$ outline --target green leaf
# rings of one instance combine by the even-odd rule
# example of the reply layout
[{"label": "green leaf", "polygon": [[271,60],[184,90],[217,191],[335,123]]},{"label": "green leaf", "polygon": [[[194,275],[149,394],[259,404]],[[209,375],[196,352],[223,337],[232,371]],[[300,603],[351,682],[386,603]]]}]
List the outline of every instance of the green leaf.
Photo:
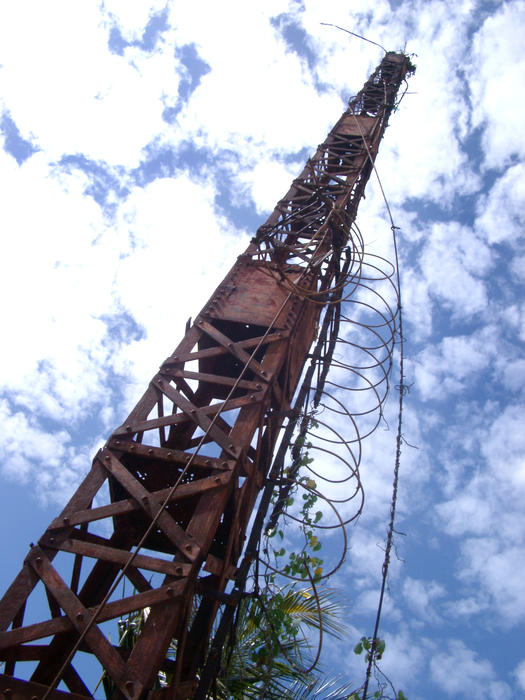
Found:
[{"label": "green leaf", "polygon": [[355,645],[354,650],[353,650],[356,655],[360,655],[363,651],[363,645],[360,641],[359,643]]}]

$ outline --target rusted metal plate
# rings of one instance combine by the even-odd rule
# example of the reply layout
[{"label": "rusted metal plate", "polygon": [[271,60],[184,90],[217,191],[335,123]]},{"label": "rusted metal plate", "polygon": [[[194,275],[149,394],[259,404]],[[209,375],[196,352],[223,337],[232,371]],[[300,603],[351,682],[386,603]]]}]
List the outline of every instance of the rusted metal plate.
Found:
[{"label": "rusted metal plate", "polygon": [[377,127],[378,123],[377,118],[358,115],[348,114],[342,120],[337,130],[338,134],[352,135],[362,137],[369,137]]},{"label": "rusted metal plate", "polygon": [[277,328],[284,328],[286,314],[281,310],[289,296],[289,292],[279,281],[279,275],[265,267],[258,267],[254,265],[243,265],[236,268],[232,277],[226,279],[224,283],[227,293],[212,300],[213,308],[211,312],[214,317],[246,324]]}]

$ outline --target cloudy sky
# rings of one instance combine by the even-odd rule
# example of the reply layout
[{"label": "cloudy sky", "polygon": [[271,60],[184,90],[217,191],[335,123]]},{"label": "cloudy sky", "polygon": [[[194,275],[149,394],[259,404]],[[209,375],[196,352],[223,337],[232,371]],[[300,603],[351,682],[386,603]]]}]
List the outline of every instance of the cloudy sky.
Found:
[{"label": "cloudy sky", "polygon": [[[320,23],[338,24],[392,49],[414,54],[417,70],[399,110],[392,117],[376,163],[399,231],[404,306],[408,393],[404,434],[407,441],[403,453],[398,536],[382,630],[388,646],[383,669],[411,700],[451,698],[516,698],[525,697],[525,653],[523,649],[525,545],[525,412],[525,256],[523,252],[525,153],[521,107],[525,105],[524,0],[361,0],[169,1],[21,0],[0,5],[0,149],[3,328],[0,393],[0,522],[4,531],[2,589],[9,584],[27,551],[79,482],[95,450],[127,413],[143,387],[181,337],[188,317],[195,315],[276,202],[383,55],[380,49]],[[350,635],[326,669],[361,681],[362,663],[350,651],[360,636],[372,634],[387,517],[393,461],[393,429],[380,428],[367,442],[362,471],[368,506],[351,534],[351,549],[339,582],[348,604]],[[369,240],[389,241],[389,224],[377,185],[372,180],[357,222]]]}]

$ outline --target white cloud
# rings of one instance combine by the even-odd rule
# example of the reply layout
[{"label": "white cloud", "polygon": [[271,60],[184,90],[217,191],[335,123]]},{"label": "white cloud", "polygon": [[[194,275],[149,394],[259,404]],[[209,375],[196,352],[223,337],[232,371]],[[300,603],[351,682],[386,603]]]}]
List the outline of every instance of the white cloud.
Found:
[{"label": "white cloud", "polygon": [[153,15],[161,13],[170,4],[163,0],[148,0],[138,3],[131,3],[126,0],[103,0],[103,8],[114,20],[127,41],[140,39],[149,20]]},{"label": "white cloud", "polygon": [[455,620],[460,617],[470,620],[472,620],[473,616],[485,611],[489,609],[489,598],[486,594],[482,594],[477,590],[477,595],[473,595],[468,597],[462,598],[448,602],[444,607],[446,613],[450,618]]},{"label": "white cloud", "polygon": [[516,281],[522,284],[525,282],[525,256],[516,256],[512,261],[511,265],[511,269],[516,279]]},{"label": "white cloud", "polygon": [[[127,378],[122,386],[137,393],[134,377],[143,384],[181,338],[187,318],[198,311],[235,258],[245,247],[248,241],[214,212],[214,189],[185,177],[157,180],[145,188],[133,188],[110,227],[97,204],[82,194],[83,176],[59,174],[58,178],[48,174],[44,154],[38,153],[19,168],[13,159],[1,152],[0,167],[7,195],[0,213],[1,229],[9,232],[0,264],[0,289],[4,298],[15,296],[4,310],[4,322],[12,331],[10,341],[0,346],[2,365],[11,369],[2,384],[20,405],[32,409],[37,402],[40,412],[56,420],[78,421],[94,410],[107,412],[113,395],[107,384],[108,371]],[[147,338],[140,340],[110,332],[112,319],[118,319],[125,310],[134,323],[144,327]],[[185,304],[177,303],[176,293],[185,295]],[[27,206],[28,188],[31,193],[31,206]],[[21,279],[31,280],[31,285],[21,284]]]},{"label": "white cloud", "polygon": [[487,302],[486,288],[482,277],[492,266],[491,252],[485,244],[469,229],[456,223],[451,222],[447,224],[434,224],[430,233],[429,241],[425,246],[420,258],[421,271],[431,294],[444,302],[452,311],[456,317],[468,317],[485,309]]},{"label": "white cloud", "polygon": [[70,433],[63,429],[53,431],[42,426],[35,415],[29,416],[18,410],[13,410],[8,401],[0,398],[0,453],[1,473],[3,478],[21,483],[29,487],[28,495],[44,504],[49,502],[62,503],[69,497],[76,486],[83,472],[86,472],[89,464],[85,449],[78,446],[73,448]]},{"label": "white cloud", "polygon": [[147,328],[147,339],[122,348],[114,359],[115,367],[132,367],[132,377],[140,383],[146,381],[163,359],[167,357],[182,337],[188,317],[196,315],[235,260],[248,244],[248,237],[233,228],[214,208],[214,190],[204,182],[195,182],[186,175],[171,178],[157,179],[143,189],[137,188],[131,193],[120,213],[121,226],[128,229],[135,242],[136,250],[118,261],[115,274],[115,291],[123,308],[127,309],[139,323]]},{"label": "white cloud", "polygon": [[[387,139],[382,147],[378,163],[380,173],[395,173],[395,177],[390,176],[387,190],[390,196],[398,201],[416,197],[423,197],[448,208],[456,194],[476,191],[480,181],[470,165],[461,145],[470,125],[470,109],[466,96],[466,86],[457,68],[465,59],[466,37],[471,19],[472,5],[471,1],[454,3],[454,7],[435,1],[420,3],[405,3],[394,13],[386,5],[379,41],[390,49],[397,34],[399,45],[409,39],[407,51],[416,51],[418,55],[414,59],[417,69],[409,84],[409,91],[399,111],[392,115]],[[432,47],[431,51],[419,52],[422,45]],[[371,24],[377,37],[376,22]]]},{"label": "white cloud", "polygon": [[461,575],[466,581],[473,581],[490,595],[498,616],[494,623],[506,627],[510,627],[520,623],[525,619],[525,597],[523,593],[522,578],[521,573],[525,564],[525,558],[522,541],[517,545],[511,542],[502,546],[496,537],[490,538],[471,538],[464,541],[461,547],[463,569]]},{"label": "white cloud", "polygon": [[525,490],[525,435],[522,422],[524,407],[521,403],[507,406],[501,414],[491,424],[487,439],[482,446],[482,453],[486,458],[493,477],[507,484],[511,489]]},{"label": "white cloud", "polygon": [[385,654],[380,664],[380,668],[393,683],[397,690],[403,690],[409,698],[419,697],[414,687],[416,680],[425,676],[428,659],[432,652],[434,646],[431,641],[424,637],[417,635],[404,624],[400,624],[398,633],[385,633],[384,638],[386,643]]},{"label": "white cloud", "polygon": [[498,680],[492,665],[488,660],[481,658],[460,640],[450,640],[446,651],[436,653],[430,661],[430,666],[432,678],[447,695],[483,700],[511,700],[511,688],[505,683]]},{"label": "white cloud", "polygon": [[435,623],[439,621],[440,616],[435,607],[446,594],[444,587],[436,581],[425,581],[412,578],[409,576],[404,579],[403,586],[403,595],[408,605],[421,621]]},{"label": "white cloud", "polygon": [[112,265],[118,256],[118,246],[126,240],[118,242],[118,235],[107,229],[99,209],[92,200],[82,195],[81,179],[69,177],[66,188],[55,178],[49,176],[43,154],[36,154],[20,168],[3,151],[0,155],[0,173],[6,195],[0,215],[1,229],[7,233],[0,268],[0,288],[3,298],[12,298],[4,310],[4,321],[11,330],[10,342],[2,344],[0,351],[3,364],[9,367],[9,375],[4,378],[5,386],[18,393],[27,395],[29,403],[34,404],[35,396],[48,383],[40,369],[41,363],[54,368],[56,382],[69,384],[69,408],[88,398],[98,383],[98,372],[91,360],[106,359],[103,343],[107,327],[99,318],[102,313],[114,313],[115,309],[111,295],[113,279]]},{"label": "white cloud", "polygon": [[472,60],[468,68],[469,83],[472,94],[474,126],[482,126],[486,165],[490,167],[502,167],[509,162],[511,155],[525,155],[523,140],[516,137],[522,130],[521,112],[525,103],[525,85],[523,78],[525,71],[525,60],[522,49],[522,39],[525,28],[525,3],[521,0],[501,3],[496,11],[487,17],[475,36]]},{"label": "white cloud", "polygon": [[436,506],[436,510],[444,525],[445,532],[456,537],[462,536],[467,533],[480,534],[486,534],[494,527],[494,501],[487,493],[488,480],[475,478],[469,483],[468,488],[454,496],[451,500]]},{"label": "white cloud", "polygon": [[525,225],[525,217],[523,213],[523,201],[525,197],[525,165],[517,164],[507,169],[496,181],[486,196],[480,199],[477,209],[477,218],[475,224],[476,231],[483,235],[490,244],[503,242],[512,244],[516,248],[523,236],[523,229]]},{"label": "white cloud", "polygon": [[292,181],[299,173],[301,168],[286,166],[282,163],[276,160],[264,160],[256,164],[252,170],[243,174],[240,179],[246,181],[251,188],[251,196],[256,206],[257,212],[261,214],[265,212],[272,211],[277,201],[285,195],[289,188]]},{"label": "white cloud", "polygon": [[525,359],[521,359],[508,363],[503,370],[503,380],[506,388],[512,391],[518,391],[525,388]]},{"label": "white cloud", "polygon": [[[501,310],[500,315],[502,322],[512,329],[520,341],[525,341],[525,302],[519,303],[513,303],[511,302]],[[513,296],[513,300],[517,297]]]},{"label": "white cloud", "polygon": [[[177,24],[177,38],[184,42],[192,40],[197,36],[199,53],[213,69],[203,79],[179,119],[180,126],[198,142],[215,150],[219,148],[234,148],[241,153],[264,158],[268,151],[294,151],[311,144],[316,132],[322,140],[331,121],[341,111],[341,103],[337,95],[319,96],[297,55],[289,51],[269,20],[287,8],[288,2],[273,1],[255,9],[245,3],[231,0],[226,8],[211,1],[206,4],[207,20],[204,24],[188,2],[179,2],[174,11],[173,21]],[[302,118],[297,119],[297,109],[304,105]],[[236,19],[230,23],[224,22],[225,16]],[[218,26],[223,27],[221,32],[215,31]]]},{"label": "white cloud", "polygon": [[410,325],[410,337],[416,342],[428,338],[432,330],[432,302],[429,293],[429,289],[427,281],[422,276],[417,274],[413,269],[403,267],[402,284],[403,306],[406,320]]},{"label": "white cloud", "polygon": [[175,100],[178,88],[177,61],[171,52],[158,52],[150,54],[135,50],[130,59],[112,54],[108,50],[108,29],[102,21],[97,4],[83,3],[76,5],[66,1],[57,0],[49,4],[22,1],[11,7],[0,9],[0,90],[4,105],[25,137],[31,134],[50,160],[57,160],[65,153],[80,153],[89,158],[132,167],[140,161],[141,149],[167,126],[162,120],[162,98],[168,94]]},{"label": "white cloud", "polygon": [[494,326],[487,325],[471,335],[445,337],[435,346],[427,346],[415,360],[414,367],[415,387],[424,400],[443,400],[453,393],[459,395],[471,388],[473,379],[477,375],[488,368],[498,352],[497,341],[499,337],[499,330]]},{"label": "white cloud", "polygon": [[510,628],[525,617],[525,597],[522,590],[520,573],[525,563],[522,555],[525,538],[525,524],[521,516],[525,482],[525,441],[522,428],[523,405],[509,405],[499,412],[496,404],[488,404],[483,412],[466,417],[465,422],[458,421],[458,430],[449,432],[447,445],[442,454],[449,477],[445,484],[448,500],[436,506],[437,520],[445,532],[454,537],[462,538],[459,543],[461,555],[457,565],[459,578],[467,585],[466,596],[475,596],[479,610],[472,609],[472,613],[487,611],[489,605],[498,612],[492,616],[494,623]]},{"label": "white cloud", "polygon": [[521,690],[525,691],[525,659],[519,663],[514,672],[516,678],[519,686]]}]

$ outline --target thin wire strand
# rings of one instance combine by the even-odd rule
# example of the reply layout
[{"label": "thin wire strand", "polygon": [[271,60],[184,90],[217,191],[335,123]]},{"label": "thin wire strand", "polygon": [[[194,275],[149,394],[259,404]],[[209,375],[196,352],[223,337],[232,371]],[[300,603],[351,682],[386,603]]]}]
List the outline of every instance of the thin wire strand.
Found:
[{"label": "thin wire strand", "polygon": [[382,573],[381,586],[372,639],[362,696],[362,700],[366,699],[372,668],[375,663],[375,654],[377,646],[379,629],[389,567],[395,529],[395,521],[397,502],[402,440],[403,442],[402,427],[404,400],[404,345],[403,322],[399,260],[396,231],[399,228],[395,225],[390,207],[377,169],[368,149],[363,135],[361,131],[383,198],[390,219],[394,250],[397,287],[398,305],[397,309],[399,338],[399,351],[400,355],[399,366],[398,416],[396,436],[396,448],[390,514]]},{"label": "thin wire strand", "polygon": [[321,22],[320,24],[324,26],[330,26],[336,28],[353,36],[360,39],[379,47],[386,53],[388,53],[386,49],[382,45],[363,36],[351,31],[347,29],[331,23]]}]

